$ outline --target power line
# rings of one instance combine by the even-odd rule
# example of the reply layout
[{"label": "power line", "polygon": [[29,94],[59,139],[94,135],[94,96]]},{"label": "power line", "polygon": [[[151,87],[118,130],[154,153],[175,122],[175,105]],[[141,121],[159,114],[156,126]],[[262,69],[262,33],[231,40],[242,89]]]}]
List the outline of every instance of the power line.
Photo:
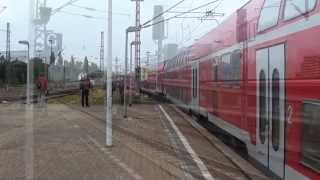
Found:
[{"label": "power line", "polygon": [[[189,14],[205,14],[210,12],[212,11],[198,11],[194,12],[190,12]],[[176,14],[181,13],[185,13],[182,11],[170,11],[166,13],[172,13]]]},{"label": "power line", "polygon": [[197,7],[192,9],[185,12],[183,12],[179,14],[169,18],[165,19],[161,21],[159,21],[155,23],[148,25],[143,25],[142,28],[146,28],[151,27],[158,24],[168,21],[172,19],[173,19],[177,18],[181,16],[189,13],[202,8],[208,6],[208,5],[213,4],[221,0],[215,0],[213,1],[212,1]]},{"label": "power line", "polygon": [[90,19],[104,20],[106,18],[102,17],[97,17],[89,15],[77,13],[63,11],[59,11],[59,13],[61,13],[75,16],[79,16]]},{"label": "power line", "polygon": [[7,6],[3,6],[0,10],[0,14],[2,14],[7,8]]},{"label": "power line", "polygon": [[[222,1],[220,1],[213,9],[205,11],[205,12],[200,11],[196,12],[195,11],[188,13],[191,14],[206,14],[202,17],[196,17],[194,18],[203,19],[207,17],[205,16],[212,16],[213,14],[213,13],[217,15],[223,16],[225,14],[223,13],[216,13],[215,10],[221,5]],[[181,39],[179,45],[183,45],[184,43],[188,42],[202,33],[196,34],[198,35],[193,35],[201,26],[204,22],[205,21],[201,21],[191,32],[190,30],[189,37],[185,39]],[[218,25],[219,23],[217,19],[216,19],[204,19],[207,20],[214,20]],[[174,12],[177,13],[183,13],[181,12]],[[188,17],[191,18],[192,20],[192,17]]]},{"label": "power line", "polygon": [[191,35],[197,30],[199,29],[197,28],[200,28],[203,22],[202,20],[190,33],[190,37],[186,40],[182,39],[179,44],[180,45],[185,43],[186,42],[187,42],[192,39],[193,36]]},{"label": "power line", "polygon": [[52,15],[53,15],[60,11],[64,8],[70,5],[72,5],[72,4],[77,2],[81,0],[71,0],[65,3],[59,7],[55,9],[52,11]]},{"label": "power line", "polygon": [[75,7],[82,9],[84,9],[90,11],[94,11],[103,13],[107,12],[105,10],[101,10],[89,7],[82,6],[74,4],[69,5]]},{"label": "power line", "polygon": [[[108,12],[107,11],[94,8],[83,6],[81,6],[74,4],[69,5],[75,7],[89,11],[104,13]],[[130,14],[117,12],[111,12],[114,14],[126,16],[129,16],[130,18]]]},{"label": "power line", "polygon": [[212,20],[217,21],[217,19],[215,18],[210,18],[203,16],[187,16],[185,17],[176,17],[176,19],[193,19],[208,20]]},{"label": "power line", "polygon": [[159,17],[160,17],[164,14],[168,12],[176,7],[185,1],[186,0],[182,0],[172,6],[168,9],[164,11],[158,15],[154,17],[150,20],[149,20],[142,25],[144,26],[148,24]]}]

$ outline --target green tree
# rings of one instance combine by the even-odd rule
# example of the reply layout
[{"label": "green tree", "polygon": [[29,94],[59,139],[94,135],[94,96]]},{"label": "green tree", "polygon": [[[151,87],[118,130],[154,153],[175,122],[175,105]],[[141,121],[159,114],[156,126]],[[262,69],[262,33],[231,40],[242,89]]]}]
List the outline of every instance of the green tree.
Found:
[{"label": "green tree", "polygon": [[38,79],[38,78],[40,74],[45,75],[46,70],[47,66],[46,66],[44,62],[43,64],[43,60],[37,57],[34,58],[30,61],[32,61],[34,65],[34,78],[37,79]]},{"label": "green tree", "polygon": [[6,70],[6,61],[4,56],[2,55],[0,58],[0,84],[3,83],[5,83],[6,77],[6,72],[5,74]]},{"label": "green tree", "polygon": [[27,71],[27,64],[24,62],[20,61],[17,59],[16,59],[10,63],[10,70],[8,74],[10,77],[10,83],[15,84],[24,84],[26,83]]},{"label": "green tree", "polygon": [[92,72],[100,71],[99,70],[99,68],[97,64],[95,63],[91,63],[91,68],[90,68]]}]

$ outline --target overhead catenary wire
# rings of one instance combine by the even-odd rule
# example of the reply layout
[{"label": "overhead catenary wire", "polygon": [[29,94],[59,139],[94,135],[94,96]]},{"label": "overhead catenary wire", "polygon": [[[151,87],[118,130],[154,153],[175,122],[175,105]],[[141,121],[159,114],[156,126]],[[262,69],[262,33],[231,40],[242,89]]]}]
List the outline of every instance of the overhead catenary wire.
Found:
[{"label": "overhead catenary wire", "polygon": [[79,16],[90,19],[105,20],[105,18],[103,17],[97,17],[89,15],[77,13],[68,12],[64,11],[59,11],[59,13],[61,13],[75,16]]},{"label": "overhead catenary wire", "polygon": [[[180,45],[183,45],[193,39],[198,37],[199,38],[205,34],[211,31],[209,30],[210,31],[206,31],[198,33],[195,35],[190,36],[189,38],[185,40],[180,42]],[[199,27],[195,28],[192,33],[192,34],[197,31],[200,27],[200,24]]]},{"label": "overhead catenary wire", "polygon": [[95,16],[84,14],[77,13],[65,11],[59,11],[59,13],[61,13],[74,16],[79,16],[90,19],[100,20],[104,20],[107,18],[103,17]]},{"label": "overhead catenary wire", "polygon": [[71,0],[65,3],[59,7],[55,9],[52,11],[52,15],[57,14],[55,13],[59,12],[66,7],[73,4],[74,3],[78,2],[79,1],[81,0]]},{"label": "overhead catenary wire", "polygon": [[[213,12],[211,11],[213,10],[209,10],[207,11],[202,11],[204,12],[199,11],[195,12],[189,12],[189,14],[205,14]],[[166,13],[176,14],[181,13],[185,13],[182,11],[170,11]],[[224,15],[224,13],[216,13],[214,14]]]},{"label": "overhead catenary wire", "polygon": [[[75,7],[89,11],[102,13],[106,13],[108,11],[103,10],[90,7],[82,6],[74,4],[69,5]],[[114,12],[115,11],[111,12],[114,14],[126,16],[130,16],[130,14],[128,13]]]},{"label": "overhead catenary wire", "polygon": [[187,40],[182,39],[179,44],[180,45],[185,43],[186,42],[187,42],[192,39],[192,34],[200,28],[203,23],[203,21],[202,21],[189,33],[190,35],[189,39],[188,37]]},{"label": "overhead catenary wire", "polygon": [[105,10],[101,10],[89,7],[77,5],[75,4],[71,4],[70,6],[76,7],[82,9],[88,10],[89,11],[93,11],[97,12],[106,13],[106,11]]},{"label": "overhead catenary wire", "polygon": [[1,15],[7,8],[7,6],[3,6],[2,8],[1,6],[0,13]]},{"label": "overhead catenary wire", "polygon": [[168,21],[172,19],[174,19],[189,13],[202,8],[207,6],[211,4],[213,4],[221,0],[215,0],[213,1],[212,1],[197,7],[182,13],[179,13],[179,14],[168,18],[154,23],[149,25],[144,25],[140,28],[148,28],[161,23]]},{"label": "overhead catenary wire", "polygon": [[143,27],[144,26],[148,24],[159,17],[160,17],[171,10],[175,8],[179,5],[183,3],[185,0],[182,0],[180,1],[169,8],[156,16],[155,16],[150,20],[146,21],[148,22],[143,23]]},{"label": "overhead catenary wire", "polygon": [[[222,1],[221,1],[215,5],[212,9],[204,11],[193,11],[188,13],[188,14],[195,15],[197,15],[192,17],[191,16],[185,17],[177,17],[177,19],[182,19],[182,21],[186,19],[198,19],[202,21],[189,33],[189,37],[185,39],[183,37],[180,41],[179,45],[183,44],[189,41],[196,36],[192,35],[198,30],[205,21],[211,20],[215,21],[216,24],[220,24],[217,18],[211,18],[209,17],[214,15],[217,16],[224,16],[224,13],[217,13],[215,12],[217,8],[221,5]],[[171,11],[168,13],[180,13],[180,14],[184,12],[180,11]],[[201,17],[197,17],[200,16],[201,16],[202,13],[204,15]],[[191,6],[192,7],[193,3]],[[176,41],[178,41],[177,39]]]},{"label": "overhead catenary wire", "polygon": [[215,18],[210,18],[202,16],[189,16],[187,17],[176,17],[176,19],[193,19],[208,20],[212,20],[217,21],[217,19]]}]

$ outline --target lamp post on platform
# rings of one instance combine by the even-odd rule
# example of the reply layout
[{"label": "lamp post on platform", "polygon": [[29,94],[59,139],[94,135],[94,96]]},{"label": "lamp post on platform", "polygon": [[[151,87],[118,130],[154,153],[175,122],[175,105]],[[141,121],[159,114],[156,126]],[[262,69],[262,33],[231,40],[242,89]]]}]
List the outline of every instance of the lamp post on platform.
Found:
[{"label": "lamp post on platform", "polygon": [[[131,26],[126,29],[125,50],[125,67],[124,84],[124,118],[127,118],[127,96],[126,98],[127,90],[127,81],[128,65],[128,37],[129,33],[133,32],[137,32],[141,30],[141,27]],[[135,43],[137,43],[136,41]]]},{"label": "lamp post on platform", "polygon": [[137,45],[137,44],[141,42],[132,41],[131,43],[130,50],[130,65],[129,69],[130,75],[129,85],[129,89],[130,93],[129,94],[129,105],[131,108],[132,104],[132,79],[135,77],[132,77],[133,72],[132,71],[132,66],[133,54],[132,49],[133,51],[133,46]]},{"label": "lamp post on platform", "polygon": [[30,45],[28,41],[19,41],[19,45],[20,44],[27,46],[27,54],[26,58],[27,62],[27,85],[26,100],[26,104],[29,105],[31,104],[31,98],[30,96],[31,92],[30,73]]}]

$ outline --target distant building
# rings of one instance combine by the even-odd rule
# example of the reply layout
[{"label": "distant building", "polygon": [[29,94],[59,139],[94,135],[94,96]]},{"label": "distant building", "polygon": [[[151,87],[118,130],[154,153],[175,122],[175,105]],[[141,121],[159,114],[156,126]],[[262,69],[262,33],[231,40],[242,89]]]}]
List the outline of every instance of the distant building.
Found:
[{"label": "distant building", "polygon": [[[26,62],[27,51],[23,50],[14,50],[16,51],[11,51],[10,53],[11,57],[11,61],[13,61],[17,59],[20,61]],[[6,51],[0,51],[0,56],[2,56],[6,57]]]}]

